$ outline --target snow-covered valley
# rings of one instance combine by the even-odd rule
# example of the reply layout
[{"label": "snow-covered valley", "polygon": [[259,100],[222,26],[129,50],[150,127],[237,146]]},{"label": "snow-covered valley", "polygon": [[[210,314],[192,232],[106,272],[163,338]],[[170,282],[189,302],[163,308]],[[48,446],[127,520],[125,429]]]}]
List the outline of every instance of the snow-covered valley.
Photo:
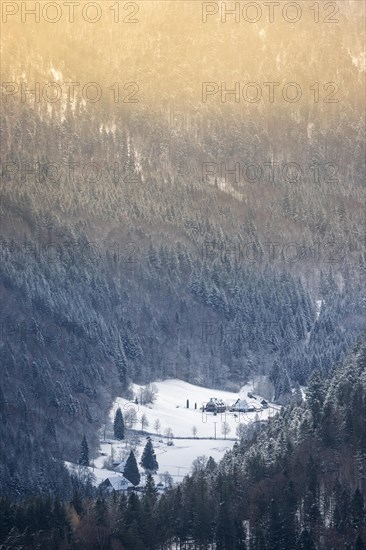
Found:
[{"label": "snow-covered valley", "polygon": [[[202,456],[211,457],[218,461],[222,458],[225,452],[232,447],[237,439],[237,429],[240,423],[247,425],[252,422],[266,421],[278,412],[279,406],[269,403],[267,408],[262,408],[260,404],[262,397],[253,393],[252,385],[244,385],[238,393],[210,389],[193,385],[175,378],[154,383],[157,390],[156,397],[153,403],[142,405],[140,396],[146,387],[133,384],[132,389],[134,399],[130,401],[121,397],[116,399],[110,412],[106,430],[101,430],[99,455],[90,461],[89,471],[94,475],[93,483],[97,485],[109,477],[122,477],[122,473],[115,470],[117,462],[125,461],[132,448],[138,463],[146,442],[146,437],[150,436],[152,441],[159,467],[155,480],[159,482],[167,471],[175,482],[181,481],[189,472],[195,459]],[[224,412],[215,414],[202,410],[212,397],[222,400],[229,409],[239,399],[245,399],[252,409],[257,409],[250,412]],[[123,440],[114,440],[112,426],[116,411],[119,407],[122,411],[126,425],[126,434]],[[147,423],[142,422],[143,415]],[[71,468],[72,464],[66,463]]]}]

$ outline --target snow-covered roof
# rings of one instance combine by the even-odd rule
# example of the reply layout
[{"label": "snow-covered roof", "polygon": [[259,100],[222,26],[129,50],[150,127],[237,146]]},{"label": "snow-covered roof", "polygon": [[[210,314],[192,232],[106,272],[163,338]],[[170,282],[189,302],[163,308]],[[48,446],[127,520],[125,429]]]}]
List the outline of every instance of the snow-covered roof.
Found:
[{"label": "snow-covered roof", "polygon": [[213,403],[217,405],[225,405],[224,401],[221,399],[219,399],[215,397],[211,397],[209,401],[209,403]]},{"label": "snow-covered roof", "polygon": [[107,481],[109,484],[113,489],[117,491],[122,490],[126,490],[134,485],[123,476],[109,476],[103,483],[103,484],[108,485]]},{"label": "snow-covered roof", "polygon": [[248,403],[249,402],[245,399],[238,399],[235,404],[237,406],[241,406],[245,407],[249,406]]},{"label": "snow-covered roof", "polygon": [[119,472],[122,473],[124,472],[124,468],[125,468],[126,461],[120,461],[116,467],[115,466],[114,470]]}]

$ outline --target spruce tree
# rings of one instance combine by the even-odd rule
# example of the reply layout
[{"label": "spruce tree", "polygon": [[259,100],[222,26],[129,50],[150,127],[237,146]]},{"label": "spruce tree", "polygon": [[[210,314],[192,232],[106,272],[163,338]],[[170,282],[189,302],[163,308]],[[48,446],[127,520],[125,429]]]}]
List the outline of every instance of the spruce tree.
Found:
[{"label": "spruce tree", "polygon": [[139,484],[140,482],[140,475],[135,457],[133,451],[131,451],[126,462],[123,473],[124,477],[131,482],[135,486]]},{"label": "spruce tree", "polygon": [[233,511],[226,500],[219,503],[218,512],[216,520],[216,525],[215,540],[218,548],[233,548],[235,541],[235,532],[234,515]]},{"label": "spruce tree", "polygon": [[154,480],[150,473],[147,476],[144,494],[142,499],[143,521],[141,533],[146,548],[157,548],[159,535],[157,527],[156,515],[157,491]]},{"label": "spruce tree", "polygon": [[208,460],[205,468],[207,473],[212,473],[217,469],[217,465],[214,459],[213,459],[211,455]]},{"label": "spruce tree", "polygon": [[124,522],[126,526],[132,525],[133,521],[140,525],[142,519],[141,516],[141,504],[140,500],[133,491],[129,496],[126,509],[125,508]]},{"label": "spruce tree", "polygon": [[122,343],[120,343],[119,349],[116,360],[116,365],[119,377],[119,379],[122,385],[123,389],[126,389],[128,385],[128,364]]},{"label": "spruce tree", "polygon": [[150,472],[147,476],[143,501],[144,501],[145,504],[147,501],[151,504],[155,504],[157,500],[157,496],[158,492],[153,478]]},{"label": "spruce tree", "polygon": [[74,508],[76,512],[79,516],[81,516],[83,512],[83,506],[81,496],[79,491],[76,487],[73,492],[72,501],[71,499],[71,504]]},{"label": "spruce tree", "polygon": [[87,441],[84,433],[84,435],[81,443],[80,456],[79,461],[79,465],[85,466],[89,466],[89,451]]},{"label": "spruce tree", "polygon": [[107,520],[107,506],[105,500],[102,498],[98,498],[95,503],[94,507],[94,511],[96,524],[98,526],[106,526]]},{"label": "spruce tree", "polygon": [[306,394],[308,404],[313,417],[313,421],[314,427],[318,426],[320,420],[321,412],[324,400],[325,393],[323,380],[319,371],[315,371],[311,376]]},{"label": "spruce tree", "polygon": [[158,469],[158,463],[156,459],[155,452],[152,445],[151,438],[149,437],[145,446],[140,463],[145,470],[151,472],[156,472]]},{"label": "spruce tree", "polygon": [[124,438],[124,422],[122,412],[120,408],[118,408],[115,415],[114,424],[114,437],[119,440],[125,439]]}]

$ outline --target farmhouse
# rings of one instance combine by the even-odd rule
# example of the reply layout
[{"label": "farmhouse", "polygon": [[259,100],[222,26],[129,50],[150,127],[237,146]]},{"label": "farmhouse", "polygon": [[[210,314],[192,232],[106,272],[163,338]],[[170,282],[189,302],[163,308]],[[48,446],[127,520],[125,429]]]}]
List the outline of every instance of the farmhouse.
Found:
[{"label": "farmhouse", "polygon": [[206,405],[204,410],[207,412],[219,413],[227,411],[226,410],[226,404],[220,399],[213,397],[214,398],[210,398],[209,402]]},{"label": "farmhouse", "polygon": [[111,493],[113,490],[117,491],[126,492],[131,492],[134,488],[133,484],[128,481],[124,476],[110,476],[103,481],[99,486],[99,487],[108,489]]},{"label": "farmhouse", "polygon": [[231,406],[230,411],[235,412],[254,412],[258,410],[258,406],[256,404],[250,403],[245,399],[241,399],[239,397],[232,407]]}]

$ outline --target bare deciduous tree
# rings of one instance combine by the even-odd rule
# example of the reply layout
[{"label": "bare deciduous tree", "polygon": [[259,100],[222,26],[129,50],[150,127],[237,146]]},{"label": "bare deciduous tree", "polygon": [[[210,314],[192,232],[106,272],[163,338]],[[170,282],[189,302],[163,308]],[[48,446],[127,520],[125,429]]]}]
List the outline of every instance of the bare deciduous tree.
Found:
[{"label": "bare deciduous tree", "polygon": [[172,430],[169,426],[165,431],[164,433],[166,436],[169,442],[170,441],[173,439],[174,435]]},{"label": "bare deciduous tree", "polygon": [[240,422],[236,428],[236,434],[239,439],[241,439],[245,438],[247,432],[247,428],[245,424],[241,423]]},{"label": "bare deciduous tree", "polygon": [[145,428],[149,426],[149,423],[146,415],[144,414],[143,414],[140,421],[141,423],[141,428],[143,432]]},{"label": "bare deciduous tree", "polygon": [[138,407],[130,406],[124,412],[123,410],[124,419],[126,427],[130,429],[138,422],[137,413]]},{"label": "bare deciduous tree", "polygon": [[160,433],[161,425],[160,420],[158,419],[156,419],[154,423],[154,428],[157,435]]},{"label": "bare deciduous tree", "polygon": [[221,428],[222,433],[226,440],[227,435],[231,432],[231,429],[227,421],[224,421]]}]

